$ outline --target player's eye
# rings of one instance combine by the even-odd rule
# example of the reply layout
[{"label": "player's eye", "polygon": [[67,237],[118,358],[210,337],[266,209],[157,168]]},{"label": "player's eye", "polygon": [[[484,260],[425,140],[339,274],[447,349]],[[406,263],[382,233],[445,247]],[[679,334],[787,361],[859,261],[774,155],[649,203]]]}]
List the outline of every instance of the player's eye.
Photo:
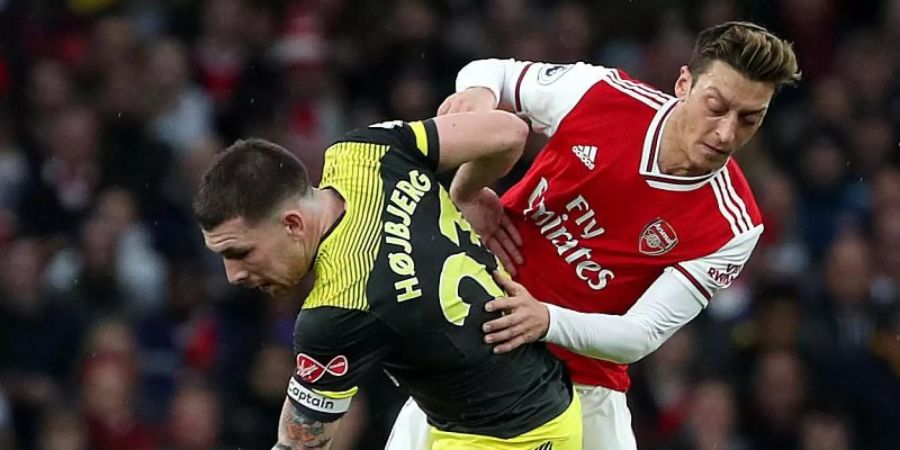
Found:
[{"label": "player's eye", "polygon": [[250,253],[251,249],[246,249],[244,250],[230,250],[222,253],[223,258],[230,260],[241,260],[245,258]]},{"label": "player's eye", "polygon": [[751,115],[753,116],[742,116],[742,121],[746,124],[750,126],[754,126],[761,120],[760,116],[756,115]]}]

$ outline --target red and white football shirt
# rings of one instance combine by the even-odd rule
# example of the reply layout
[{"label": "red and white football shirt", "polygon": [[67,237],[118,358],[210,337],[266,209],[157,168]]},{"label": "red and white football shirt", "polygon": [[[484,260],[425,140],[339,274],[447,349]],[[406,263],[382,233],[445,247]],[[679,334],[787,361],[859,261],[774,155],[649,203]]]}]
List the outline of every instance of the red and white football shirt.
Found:
[{"label": "red and white football shirt", "polygon": [[[699,177],[670,176],[660,172],[657,162],[662,131],[678,100],[630,78],[621,71],[581,63],[570,65],[512,62],[505,65],[505,85],[493,87],[502,104],[531,119],[533,128],[551,138],[523,178],[501,198],[526,243],[521,250],[525,259],[516,278],[537,298],[575,311],[623,315],[667,267],[674,267],[678,278],[704,307],[718,289],[728,286],[739,275],[762,231],[760,212],[745,177],[734,159],[715,172]],[[625,365],[589,358],[552,345],[554,352],[568,363],[574,382],[626,391],[630,384]]]}]

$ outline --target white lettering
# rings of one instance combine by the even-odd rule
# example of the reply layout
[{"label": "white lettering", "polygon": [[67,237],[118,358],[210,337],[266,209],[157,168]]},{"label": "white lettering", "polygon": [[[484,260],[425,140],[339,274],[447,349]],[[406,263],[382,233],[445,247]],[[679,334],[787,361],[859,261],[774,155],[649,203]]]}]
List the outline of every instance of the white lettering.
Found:
[{"label": "white lettering", "polygon": [[307,408],[315,411],[327,413],[342,414],[348,411],[351,403],[351,397],[336,399],[329,398],[303,386],[293,378],[291,377],[287,391],[287,395],[295,402]]},{"label": "white lettering", "polygon": [[593,210],[586,199],[580,194],[564,205],[567,213],[559,214],[547,207],[545,195],[549,189],[549,182],[542,177],[528,198],[528,207],[523,211],[523,215],[532,221],[535,226],[539,227],[539,232],[555,247],[558,254],[563,257],[566,263],[575,265],[576,276],[587,284],[591,289],[598,290],[604,289],[615,276],[614,272],[604,268],[597,262],[592,259],[592,251],[590,247],[583,247],[567,225],[571,226],[569,213],[577,213],[573,224],[579,228],[574,231],[579,232],[579,237],[586,240],[602,235],[606,230],[599,226]]}]

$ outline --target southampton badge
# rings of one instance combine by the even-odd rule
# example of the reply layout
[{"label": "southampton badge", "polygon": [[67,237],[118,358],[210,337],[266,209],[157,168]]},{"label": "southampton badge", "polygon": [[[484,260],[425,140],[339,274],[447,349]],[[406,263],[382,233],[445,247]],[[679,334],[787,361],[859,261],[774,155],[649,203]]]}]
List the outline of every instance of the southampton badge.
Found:
[{"label": "southampton badge", "polygon": [[667,253],[677,244],[678,240],[677,236],[673,227],[661,218],[658,218],[646,225],[641,234],[639,241],[639,249],[641,253],[653,256],[658,256]]}]

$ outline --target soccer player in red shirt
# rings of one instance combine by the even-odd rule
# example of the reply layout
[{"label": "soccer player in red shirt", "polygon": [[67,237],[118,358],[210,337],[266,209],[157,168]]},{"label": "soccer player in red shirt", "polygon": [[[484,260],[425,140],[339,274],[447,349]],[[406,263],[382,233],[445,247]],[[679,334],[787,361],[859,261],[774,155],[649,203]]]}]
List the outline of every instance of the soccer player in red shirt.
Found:
[{"label": "soccer player in red shirt", "polygon": [[[584,449],[620,450],[637,448],[625,395],[630,386],[627,365],[647,356],[705,308],[717,290],[728,286],[739,274],[763,231],[759,209],[741,169],[731,156],[756,133],[777,90],[801,78],[792,45],[759,26],[743,22],[728,22],[700,32],[689,62],[680,69],[673,96],[653,88],[616,69],[580,63],[565,65],[490,59],[471,62],[457,74],[457,91],[442,103],[439,114],[502,108],[530,119],[533,129],[551,138],[523,178],[500,199],[488,189],[466,198],[450,193],[459,208],[518,281],[501,280],[511,297],[493,300],[486,307],[508,314],[485,325],[485,340],[501,353],[542,338],[567,365],[583,402]],[[421,449],[423,421],[410,401],[399,416],[387,448],[391,450]]]}]

